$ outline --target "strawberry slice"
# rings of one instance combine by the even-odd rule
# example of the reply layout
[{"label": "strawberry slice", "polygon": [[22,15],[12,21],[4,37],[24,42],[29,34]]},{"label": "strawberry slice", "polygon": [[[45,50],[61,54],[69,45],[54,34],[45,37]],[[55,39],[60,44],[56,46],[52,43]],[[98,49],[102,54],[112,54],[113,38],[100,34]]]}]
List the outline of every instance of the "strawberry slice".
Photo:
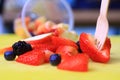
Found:
[{"label": "strawberry slice", "polygon": [[78,54],[78,50],[74,47],[65,45],[66,46],[59,46],[56,51],[56,53],[57,53],[64,56],[64,55],[68,54],[69,55],[74,55]]},{"label": "strawberry slice", "polygon": [[36,20],[34,21],[35,27],[36,31],[38,27],[43,24],[40,20]]},{"label": "strawberry slice", "polygon": [[25,23],[27,26],[27,28],[31,20],[31,18],[27,16],[26,18],[25,16]]},{"label": "strawberry slice", "polygon": [[52,34],[50,33],[46,34],[44,34],[37,36],[26,39],[24,40],[27,41],[29,44],[34,45],[44,43],[52,41],[51,36],[52,38]]},{"label": "strawberry slice", "polygon": [[45,50],[44,53],[45,51],[45,62],[48,63],[49,61],[50,56],[53,54],[55,54],[55,53],[49,50]]},{"label": "strawberry slice", "polygon": [[47,42],[48,43],[40,44],[32,45],[32,46],[33,49],[37,49],[45,51],[45,50],[49,50],[53,52],[57,51],[56,50],[56,46],[51,43]]},{"label": "strawberry slice", "polygon": [[36,66],[43,64],[45,59],[45,56],[44,52],[37,49],[34,49],[34,50],[27,52],[19,56],[18,57],[16,60],[18,62],[25,64]]},{"label": "strawberry slice", "polygon": [[89,56],[93,61],[105,63],[109,61],[110,59],[110,53],[111,43],[109,38],[106,38],[106,40],[102,50],[98,50],[96,46],[94,38],[89,34],[85,33],[82,33],[80,36],[80,40],[79,38],[80,43],[80,47],[83,52],[89,55]]},{"label": "strawberry slice", "polygon": [[77,50],[78,48],[78,47],[74,41],[60,37],[52,36],[52,43],[57,47],[64,45],[67,45],[75,47]]},{"label": "strawberry slice", "polygon": [[53,52],[57,51],[56,50],[56,46],[52,44],[52,35],[53,37],[52,33],[46,33],[48,34],[44,34],[33,37],[26,39],[24,40],[27,42],[30,44],[31,44],[32,48],[35,49],[44,50],[42,51],[46,50],[49,50]]},{"label": "strawberry slice", "polygon": [[89,58],[86,54],[82,53],[84,54],[79,54],[71,56],[67,55],[64,56],[64,60],[62,60],[62,62],[56,67],[59,69],[73,71],[82,71],[83,72],[88,71],[88,64]]}]

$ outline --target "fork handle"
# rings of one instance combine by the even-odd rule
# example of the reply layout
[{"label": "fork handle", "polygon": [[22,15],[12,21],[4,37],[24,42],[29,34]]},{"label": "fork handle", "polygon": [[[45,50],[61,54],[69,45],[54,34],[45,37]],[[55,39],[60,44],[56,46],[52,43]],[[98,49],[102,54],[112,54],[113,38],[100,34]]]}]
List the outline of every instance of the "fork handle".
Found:
[{"label": "fork handle", "polygon": [[105,16],[107,16],[108,8],[110,0],[102,0],[101,3],[100,14],[101,14]]}]

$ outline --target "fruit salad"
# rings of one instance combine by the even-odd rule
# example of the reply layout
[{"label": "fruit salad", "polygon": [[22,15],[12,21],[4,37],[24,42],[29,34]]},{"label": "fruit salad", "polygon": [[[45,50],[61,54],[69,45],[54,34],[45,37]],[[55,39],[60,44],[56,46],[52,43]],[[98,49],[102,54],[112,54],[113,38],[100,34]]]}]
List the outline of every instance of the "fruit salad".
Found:
[{"label": "fruit salad", "polygon": [[21,18],[16,18],[14,22],[14,29],[15,33],[23,38],[25,38],[29,37],[43,34],[47,33],[51,33],[50,32],[54,34],[55,35],[65,38],[71,39],[72,40],[77,41],[79,36],[77,34],[75,31],[71,31],[67,30],[69,29],[69,26],[67,24],[63,23],[58,23],[58,24],[48,20],[44,17],[39,17],[35,19],[31,19],[30,17],[26,17],[25,20],[25,22],[27,30],[30,34],[30,35],[27,34],[23,28],[22,22]]},{"label": "fruit salad", "polygon": [[93,36],[87,33],[84,33],[84,32],[80,34],[78,41],[75,42],[75,41],[65,38],[55,35],[52,33],[43,34],[25,39],[20,41],[15,42],[14,44],[7,48],[1,49],[0,52],[2,52],[4,55],[5,60],[10,61],[15,61],[22,64],[33,66],[40,66],[46,64],[46,63],[51,65],[52,66],[56,66],[58,69],[63,70],[82,72],[90,71],[89,70],[89,64],[90,60],[95,61],[93,62],[105,63],[109,62],[110,58],[110,53],[111,43],[109,38],[107,37],[104,45],[102,49],[100,50],[98,50],[95,43],[96,43]]}]

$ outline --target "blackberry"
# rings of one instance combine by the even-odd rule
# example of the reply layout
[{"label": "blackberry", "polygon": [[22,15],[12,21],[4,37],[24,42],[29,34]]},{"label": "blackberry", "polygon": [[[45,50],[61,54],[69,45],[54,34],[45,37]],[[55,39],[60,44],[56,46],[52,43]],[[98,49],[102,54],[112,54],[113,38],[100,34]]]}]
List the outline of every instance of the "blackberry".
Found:
[{"label": "blackberry", "polygon": [[76,44],[77,44],[79,53],[82,53],[82,50],[81,50],[79,41],[77,41]]},{"label": "blackberry", "polygon": [[19,56],[20,55],[28,51],[32,50],[32,49],[31,45],[27,43],[24,41],[19,41],[15,43],[12,45],[12,46],[14,54]]}]

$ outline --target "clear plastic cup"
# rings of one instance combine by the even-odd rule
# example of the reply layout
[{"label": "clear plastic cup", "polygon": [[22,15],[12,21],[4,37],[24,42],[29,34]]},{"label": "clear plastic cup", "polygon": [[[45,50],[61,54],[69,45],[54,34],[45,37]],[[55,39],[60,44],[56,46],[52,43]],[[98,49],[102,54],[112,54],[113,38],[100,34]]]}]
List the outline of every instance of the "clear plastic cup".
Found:
[{"label": "clear plastic cup", "polygon": [[65,23],[69,25],[69,31],[73,29],[74,24],[74,20],[72,11],[68,3],[64,0],[27,0],[22,10],[21,19],[22,17],[22,23],[24,30],[27,35],[31,36],[30,32],[27,30],[25,22],[25,17],[28,16],[32,18],[33,20],[37,17],[41,17],[43,16],[47,18],[47,19],[56,23]]}]

